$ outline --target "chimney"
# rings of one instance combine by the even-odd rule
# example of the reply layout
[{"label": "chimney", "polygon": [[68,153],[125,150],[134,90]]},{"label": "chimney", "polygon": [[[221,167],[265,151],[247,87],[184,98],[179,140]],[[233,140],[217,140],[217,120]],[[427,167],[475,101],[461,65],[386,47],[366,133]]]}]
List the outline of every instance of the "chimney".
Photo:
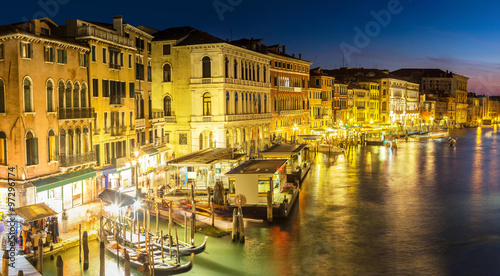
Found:
[{"label": "chimney", "polygon": [[286,52],[286,45],[283,45],[282,49],[282,53],[285,54]]},{"label": "chimney", "polygon": [[293,52],[292,57],[295,57],[295,54]]},{"label": "chimney", "polygon": [[118,35],[123,36],[123,17],[121,16],[113,16],[113,28],[116,30]]},{"label": "chimney", "polygon": [[299,53],[299,59],[302,59],[302,55],[303,54]]}]

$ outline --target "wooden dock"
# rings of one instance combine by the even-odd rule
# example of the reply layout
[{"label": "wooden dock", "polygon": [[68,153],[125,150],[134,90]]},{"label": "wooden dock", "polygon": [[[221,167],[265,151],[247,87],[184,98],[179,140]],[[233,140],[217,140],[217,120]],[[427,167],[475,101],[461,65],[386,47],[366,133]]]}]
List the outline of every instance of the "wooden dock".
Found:
[{"label": "wooden dock", "polygon": [[[15,261],[12,266],[9,266],[9,271],[8,276],[18,276],[19,272],[19,271],[23,271],[23,275],[28,276],[40,276],[43,274],[40,274],[37,270],[25,257],[21,255],[17,255],[16,257],[15,255]],[[2,268],[2,264],[0,261],[0,271],[2,271],[3,267]],[[4,252],[5,251],[0,251],[1,256],[3,256]]]}]

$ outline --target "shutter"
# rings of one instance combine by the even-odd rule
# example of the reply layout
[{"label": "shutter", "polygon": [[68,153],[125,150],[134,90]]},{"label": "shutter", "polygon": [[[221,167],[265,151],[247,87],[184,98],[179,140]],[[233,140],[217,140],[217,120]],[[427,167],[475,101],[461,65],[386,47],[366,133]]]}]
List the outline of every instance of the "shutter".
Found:
[{"label": "shutter", "polygon": [[59,145],[60,147],[60,140],[59,136],[55,136],[55,157],[57,161],[59,160],[60,150]]},{"label": "shutter", "polygon": [[50,61],[53,62],[55,61],[55,50],[54,48],[50,48]]},{"label": "shutter", "polygon": [[31,142],[30,144],[31,139],[26,139],[26,165],[29,166],[31,165],[32,156],[31,151],[31,146],[30,148]]},{"label": "shutter", "polygon": [[27,57],[32,58],[33,57],[32,48],[32,44],[30,43],[28,43],[28,48],[29,56]]},{"label": "shutter", "polygon": [[66,64],[67,62],[67,51],[65,50],[63,50],[63,63]]},{"label": "shutter", "polygon": [[49,61],[49,56],[47,52],[47,48],[48,47],[44,46],[44,61]]},{"label": "shutter", "polygon": [[20,42],[20,56],[23,57],[23,42]]},{"label": "shutter", "polygon": [[33,143],[32,147],[33,151],[33,163],[34,165],[38,164],[38,138],[34,138],[32,139]]}]

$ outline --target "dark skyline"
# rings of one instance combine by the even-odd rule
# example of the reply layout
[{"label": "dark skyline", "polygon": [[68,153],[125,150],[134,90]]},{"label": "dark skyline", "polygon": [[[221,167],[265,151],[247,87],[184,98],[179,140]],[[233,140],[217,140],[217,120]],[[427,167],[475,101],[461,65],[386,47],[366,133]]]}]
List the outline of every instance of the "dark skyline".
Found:
[{"label": "dark skyline", "polygon": [[37,1],[12,1],[4,7],[0,21],[1,25],[47,16],[51,17],[57,24],[64,24],[67,19],[80,19],[112,23],[112,16],[123,15],[124,21],[135,26],[144,25],[161,30],[171,27],[191,26],[224,39],[261,38],[266,45],[278,44],[285,45],[287,53],[302,53],[303,58],[315,63],[311,67],[336,68],[343,66],[373,68],[395,70],[401,68],[439,68],[470,77],[468,91],[480,94],[500,95],[500,66],[498,62],[500,39],[495,29],[499,19],[495,13],[500,7],[500,3],[487,0],[480,3],[468,1],[441,1],[437,2],[404,0],[348,1],[271,1],[251,0],[165,1],[111,1],[41,0]]}]

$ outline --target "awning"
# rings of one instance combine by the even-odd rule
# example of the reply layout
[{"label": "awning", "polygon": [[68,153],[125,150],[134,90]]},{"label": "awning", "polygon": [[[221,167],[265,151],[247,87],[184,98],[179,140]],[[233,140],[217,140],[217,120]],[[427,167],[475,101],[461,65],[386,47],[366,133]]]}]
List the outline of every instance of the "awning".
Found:
[{"label": "awning", "polygon": [[139,150],[142,151],[144,154],[152,156],[153,155],[159,154],[159,151],[157,149],[153,148],[146,148]]},{"label": "awning", "polygon": [[36,192],[40,192],[48,190],[55,188],[71,183],[97,176],[96,175],[96,171],[92,168],[89,168],[82,170],[64,174],[35,181],[31,182],[36,188]]},{"label": "awning", "polygon": [[57,215],[57,213],[44,203],[38,203],[40,204],[35,204],[21,207],[17,208],[14,208],[14,212],[19,216],[21,217],[27,222],[33,221]]},{"label": "awning", "polygon": [[135,203],[135,198],[117,191],[109,189],[105,189],[105,190],[101,192],[98,196],[104,203],[112,205],[116,205],[119,207],[123,207],[127,206],[132,205]]},{"label": "awning", "polygon": [[101,175],[106,175],[111,174],[116,172],[116,167],[114,166],[110,166],[103,168],[97,170],[99,171],[103,174]]},{"label": "awning", "polygon": [[171,149],[166,146],[161,146],[156,148],[159,152],[165,152],[170,150]]}]

